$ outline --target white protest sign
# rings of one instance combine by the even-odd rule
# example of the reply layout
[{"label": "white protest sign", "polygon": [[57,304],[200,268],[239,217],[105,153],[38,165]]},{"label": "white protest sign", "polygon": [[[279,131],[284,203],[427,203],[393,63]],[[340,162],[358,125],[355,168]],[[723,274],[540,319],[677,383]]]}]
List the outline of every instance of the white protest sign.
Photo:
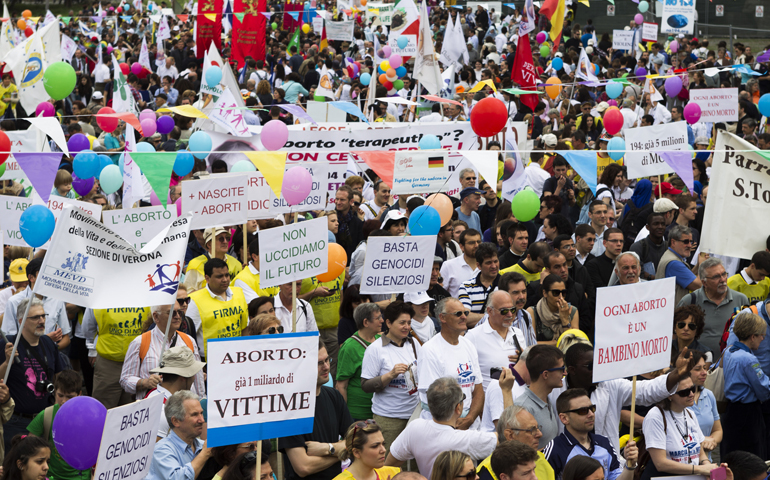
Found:
[{"label": "white protest sign", "polygon": [[701,116],[699,121],[704,123],[711,122],[736,122],[739,120],[738,103],[739,97],[738,88],[717,88],[715,89],[692,89],[690,92],[690,102],[698,104],[701,109]]},{"label": "white protest sign", "polygon": [[281,227],[261,231],[259,235],[261,288],[265,288],[311,277],[327,272],[328,268],[327,221],[325,217]]},{"label": "white protest sign", "polygon": [[271,212],[270,208],[271,204],[271,197],[275,197],[264,176],[259,172],[251,172],[247,175],[248,205],[248,220],[273,218],[277,215]]},{"label": "white protest sign", "polygon": [[385,294],[392,293],[401,293],[428,290],[435,251],[436,238],[425,236],[407,236],[405,237],[370,237],[367,241],[366,256],[360,288],[361,293]]},{"label": "white protest sign", "polygon": [[687,150],[687,126],[685,121],[626,129],[625,136],[626,152],[624,158],[624,162],[628,170],[628,178],[638,178],[674,172],[672,168],[658,155],[653,152],[658,151]]},{"label": "white protest sign", "polygon": [[353,41],[353,35],[355,22],[352,20],[347,21],[331,21],[325,22],[327,39],[330,41],[334,40],[343,41]]},{"label": "white protest sign", "polygon": [[177,218],[176,208],[172,207],[166,209],[160,205],[154,206],[137,208],[128,210],[105,210],[102,214],[104,224],[111,229],[138,250],[142,248],[168,225],[170,221]]},{"label": "white protest sign", "polygon": [[157,436],[158,422],[162,413],[164,395],[158,394],[137,402],[108,410],[104,425],[104,431],[110,433],[102,435],[96,469],[93,476],[94,480],[142,480],[149,472]]},{"label": "white protest sign", "polygon": [[4,237],[5,245],[26,247],[30,246],[23,239],[19,228],[20,218],[21,214],[29,207],[33,205],[32,199],[21,197],[8,196],[2,195],[0,198],[0,224]]},{"label": "white protest sign", "polygon": [[395,8],[395,4],[384,4],[378,8],[380,21],[383,25],[390,26],[391,24],[393,13]]},{"label": "white protest sign", "polygon": [[[312,211],[313,210],[322,210],[326,209],[328,188],[328,177],[327,175],[328,165],[308,164],[302,166],[310,172],[312,180],[311,191],[307,198],[300,203],[294,206],[290,206],[282,196],[279,198],[270,190],[270,206],[272,216],[287,213]],[[287,164],[286,169],[292,168],[294,165]]]},{"label": "white protest sign", "polygon": [[633,46],[634,31],[617,30],[613,30],[612,43],[612,48],[615,50],[631,50]]},{"label": "white protest sign", "polygon": [[203,179],[182,182],[182,212],[194,212],[191,228],[196,229],[245,223],[247,219],[248,198],[247,191],[247,176],[241,173],[211,175]]},{"label": "white protest sign", "polygon": [[671,277],[665,279],[626,285],[619,285],[597,289],[596,308],[596,329],[594,351],[593,382],[599,382],[646,373],[668,367],[671,360],[671,334],[675,301],[675,279]]},{"label": "white protest sign", "polygon": [[644,22],[642,29],[642,41],[650,41],[654,42],[657,41],[658,31],[658,24],[654,23],[650,23]]},{"label": "white protest sign", "polygon": [[431,151],[397,151],[395,155],[392,194],[421,193],[426,193],[442,191],[451,174],[447,166],[447,152],[442,150],[435,150]]},{"label": "white protest sign", "polygon": [[208,401],[207,446],[213,447],[309,433],[313,431],[316,396],[318,349],[318,332],[302,332],[277,335],[212,339],[208,340]]},{"label": "white protest sign", "polygon": [[695,0],[667,0],[662,4],[661,33],[672,34],[683,34],[690,35],[694,33],[695,13]]},{"label": "white protest sign", "polygon": [[323,17],[319,16],[315,16],[317,17],[314,17],[312,22],[313,30],[315,33],[320,34],[323,28],[324,21]]}]

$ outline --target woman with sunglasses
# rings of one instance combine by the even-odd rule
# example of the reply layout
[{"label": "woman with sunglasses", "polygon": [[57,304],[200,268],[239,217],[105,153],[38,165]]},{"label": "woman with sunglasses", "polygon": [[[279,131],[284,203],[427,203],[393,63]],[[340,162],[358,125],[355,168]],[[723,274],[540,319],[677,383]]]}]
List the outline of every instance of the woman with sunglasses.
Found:
[{"label": "woman with sunglasses", "polygon": [[478,478],[473,461],[470,456],[465,453],[454,450],[446,451],[439,454],[434,462],[430,480],[458,480],[462,479],[469,480],[475,480]]},{"label": "woman with sunglasses", "polygon": [[642,428],[650,458],[642,474],[641,480],[648,480],[654,477],[676,475],[703,475],[708,477],[711,470],[719,466],[710,462],[701,444],[705,438],[700,428],[698,420],[689,408],[694,404],[695,393],[697,389],[690,378],[686,377],[679,381],[676,393],[663,400],[645,416]]},{"label": "woman with sunglasses", "polygon": [[284,333],[284,329],[279,319],[271,314],[259,314],[251,320],[246,328],[242,332],[242,336],[248,336],[267,335],[280,334]]},{"label": "woman with sunglasses", "polygon": [[701,307],[694,305],[688,305],[677,308],[674,313],[673,332],[673,339],[671,352],[672,366],[682,350],[686,347],[691,351],[709,352],[706,361],[710,363],[710,349],[701,344],[698,340],[704,329],[705,325],[705,314]]},{"label": "woman with sunglasses", "polygon": [[691,365],[690,375],[694,385],[697,389],[695,393],[694,403],[691,409],[695,414],[702,432],[705,437],[701,447],[706,450],[710,461],[712,459],[711,453],[721,443],[723,436],[722,426],[714,394],[704,386],[708,373],[708,366],[706,360],[706,356],[702,351],[692,350]]},{"label": "woman with sunglasses", "polygon": [[542,290],[543,296],[536,305],[527,309],[530,317],[534,319],[537,342],[549,345],[556,345],[558,339],[561,334],[570,329],[579,329],[579,318],[577,308],[569,304],[566,299],[568,292],[564,281],[558,275],[549,274],[542,283]]},{"label": "woman with sunglasses", "polygon": [[385,441],[379,425],[373,420],[358,421],[350,426],[345,437],[345,448],[340,451],[338,455],[341,461],[350,460],[351,464],[345,471],[335,477],[334,480],[387,480],[400,473],[400,468],[385,466],[386,454]]}]

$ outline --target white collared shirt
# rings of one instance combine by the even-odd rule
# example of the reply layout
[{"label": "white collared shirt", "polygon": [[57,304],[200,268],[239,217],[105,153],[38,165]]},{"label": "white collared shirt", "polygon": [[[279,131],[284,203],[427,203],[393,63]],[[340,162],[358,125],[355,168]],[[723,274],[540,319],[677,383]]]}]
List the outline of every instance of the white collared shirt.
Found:
[{"label": "white collared shirt", "polygon": [[516,327],[510,326],[507,330],[505,339],[502,338],[499,333],[492,328],[491,324],[489,321],[468,331],[465,336],[476,348],[477,353],[482,376],[482,384],[485,391],[490,382],[490,368],[507,368],[510,363],[508,355],[517,355],[521,353],[517,348],[516,340],[522,349],[526,348],[527,344],[526,338],[522,331]]},{"label": "white collared shirt", "polygon": [[[60,327],[62,331],[62,335],[69,335],[71,332],[71,326],[66,312],[65,303],[59,300],[49,297],[43,297],[44,310],[47,315],[45,325],[45,334],[51,333]],[[2,326],[2,332],[6,335],[17,335],[19,319],[16,314],[20,303],[26,298],[30,297],[32,291],[29,285],[26,289],[16,294],[9,298],[5,306],[4,319]]]},{"label": "white collared shirt", "polygon": [[[318,329],[312,307],[307,301],[297,298],[296,313],[296,332],[318,331]],[[292,313],[287,307],[283,305],[279,295],[275,295],[274,300],[275,316],[280,320],[285,332],[292,333]]]},{"label": "white collared shirt", "polygon": [[475,277],[480,270],[471,268],[464,258],[464,254],[443,263],[440,271],[441,275],[444,279],[444,287],[454,299],[458,297],[460,288],[464,282]]}]

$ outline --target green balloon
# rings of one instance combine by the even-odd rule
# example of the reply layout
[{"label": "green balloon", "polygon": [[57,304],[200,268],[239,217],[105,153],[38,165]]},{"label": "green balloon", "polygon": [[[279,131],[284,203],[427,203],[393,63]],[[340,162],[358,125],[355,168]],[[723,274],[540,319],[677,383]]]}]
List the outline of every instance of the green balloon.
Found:
[{"label": "green balloon", "polygon": [[277,30],[278,26],[276,22],[273,22],[271,25],[271,26],[273,30]]},{"label": "green balloon", "polygon": [[540,54],[542,57],[546,57],[550,54],[550,50],[549,46],[545,45],[541,45],[540,48]]},{"label": "green balloon", "polygon": [[514,195],[511,205],[511,209],[514,216],[518,221],[526,222],[534,219],[536,215],[538,215],[540,208],[540,200],[536,193],[531,188],[526,188]]},{"label": "green balloon", "polygon": [[320,102],[324,102],[326,101],[326,97],[322,96],[314,95],[314,101]]},{"label": "green balloon", "polygon": [[393,85],[394,89],[399,90],[403,89],[404,87],[404,82],[400,79],[393,82]]},{"label": "green balloon", "polygon": [[52,64],[46,69],[43,78],[44,87],[47,93],[55,100],[61,100],[67,97],[75,88],[77,80],[77,76],[73,68],[70,64],[61,61]]},{"label": "green balloon", "polygon": [[1,178],[4,174],[6,169],[6,163],[2,163],[4,164],[0,164],[0,176]]}]

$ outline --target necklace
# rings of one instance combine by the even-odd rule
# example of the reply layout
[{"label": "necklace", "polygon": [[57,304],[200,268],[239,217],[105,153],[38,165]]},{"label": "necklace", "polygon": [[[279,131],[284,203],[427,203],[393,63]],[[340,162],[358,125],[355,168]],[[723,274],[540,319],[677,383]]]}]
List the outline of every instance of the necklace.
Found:
[{"label": "necklace", "polygon": [[687,413],[683,409],[684,423],[684,430],[683,432],[678,422],[674,416],[673,411],[670,411],[671,417],[683,441],[684,446],[687,450],[687,462],[692,464],[690,453],[689,439],[688,434]]}]

